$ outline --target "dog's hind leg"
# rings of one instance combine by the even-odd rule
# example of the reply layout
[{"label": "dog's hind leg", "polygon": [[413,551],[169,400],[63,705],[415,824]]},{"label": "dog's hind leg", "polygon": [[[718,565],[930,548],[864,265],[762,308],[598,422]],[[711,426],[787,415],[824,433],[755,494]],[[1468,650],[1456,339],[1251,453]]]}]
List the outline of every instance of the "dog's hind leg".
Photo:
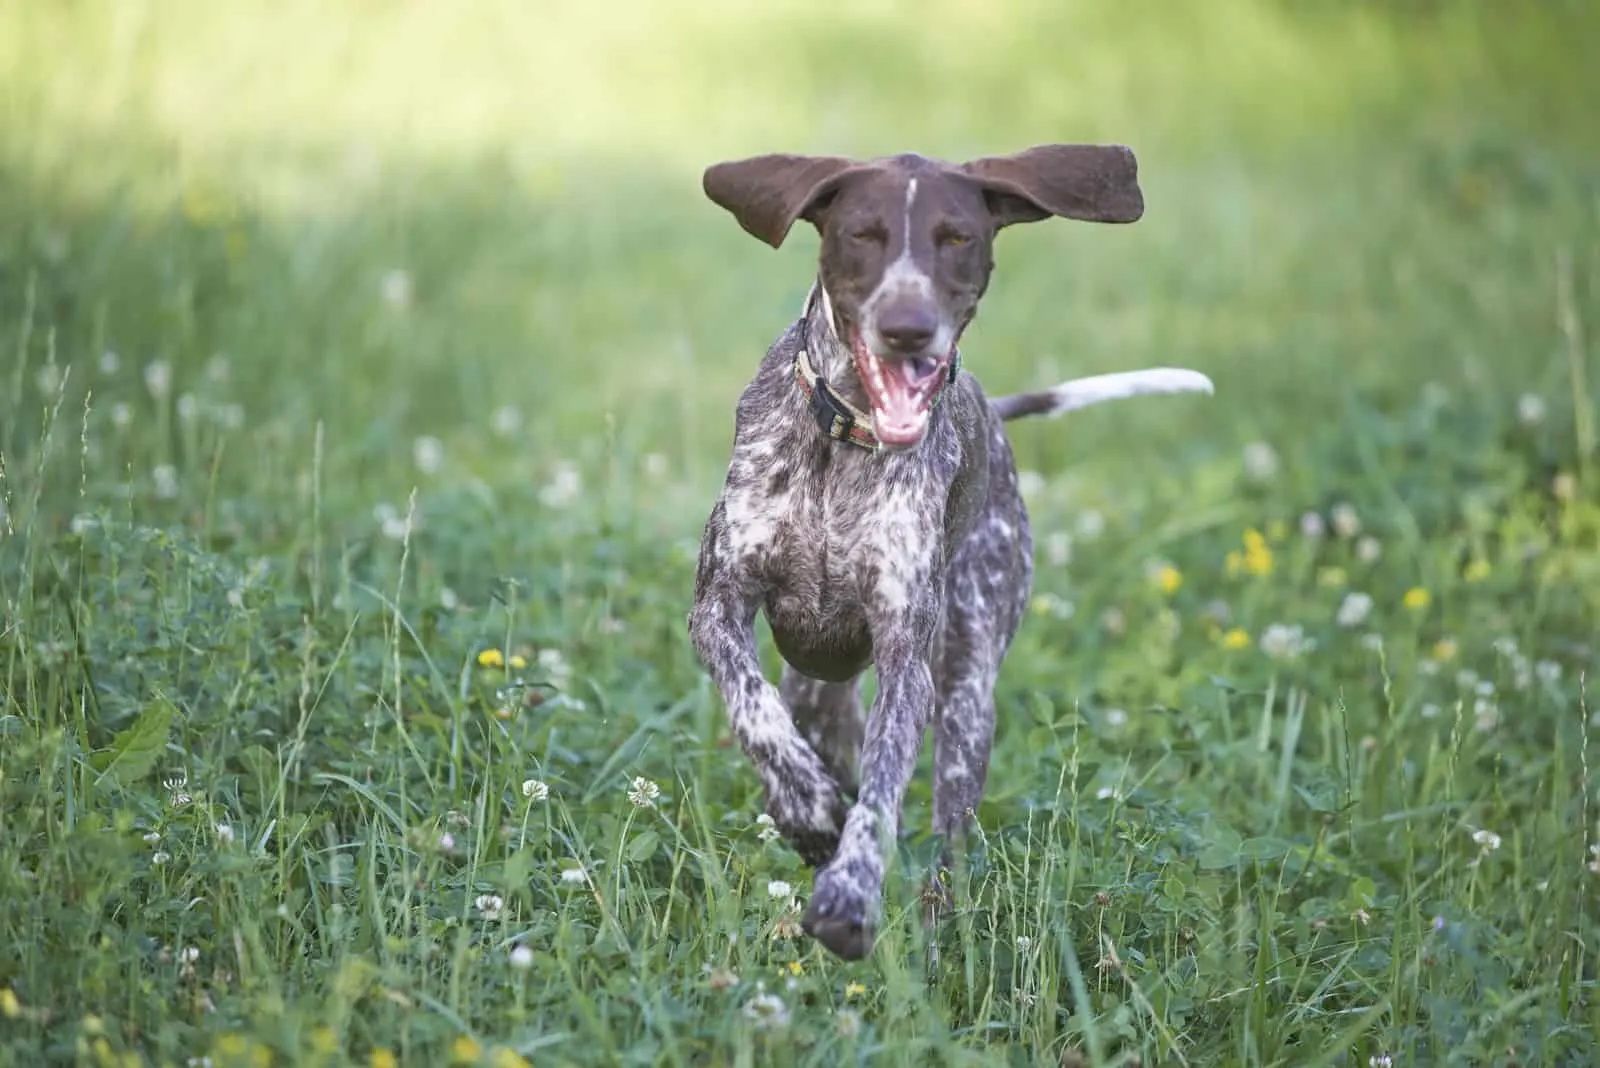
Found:
[{"label": "dog's hind leg", "polygon": [[865,730],[865,716],[859,693],[861,677],[845,682],[827,682],[809,677],[785,664],[780,681],[780,691],[802,736],[823,761],[844,794],[852,796],[856,793],[859,761]]}]

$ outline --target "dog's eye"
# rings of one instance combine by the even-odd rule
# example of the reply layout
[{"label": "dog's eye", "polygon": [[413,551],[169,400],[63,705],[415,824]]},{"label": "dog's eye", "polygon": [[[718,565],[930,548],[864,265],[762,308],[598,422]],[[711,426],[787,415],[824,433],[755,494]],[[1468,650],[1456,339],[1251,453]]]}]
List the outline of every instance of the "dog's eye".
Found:
[{"label": "dog's eye", "polygon": [[936,238],[938,244],[942,247],[956,248],[961,247],[969,243],[970,239],[966,234],[954,231],[941,231]]},{"label": "dog's eye", "polygon": [[886,239],[886,234],[882,227],[875,225],[869,225],[860,227],[852,231],[849,236],[854,241],[864,243],[881,243]]}]

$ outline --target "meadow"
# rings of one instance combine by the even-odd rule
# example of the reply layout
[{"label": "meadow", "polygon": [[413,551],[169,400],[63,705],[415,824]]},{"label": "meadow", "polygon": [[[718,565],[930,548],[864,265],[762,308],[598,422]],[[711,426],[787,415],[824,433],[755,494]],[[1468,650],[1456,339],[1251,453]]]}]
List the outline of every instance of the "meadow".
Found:
[{"label": "meadow", "polygon": [[[1589,691],[1600,618],[1600,135],[1594,4],[1030,0],[380,3],[0,2],[0,1065],[1285,1065],[1582,1065],[1600,1062],[1600,705]],[[876,954],[846,965],[797,933],[811,874],[761,820],[761,785],[735,745],[685,634],[698,534],[724,472],[736,394],[807,292],[817,246],[807,230],[773,253],[700,195],[701,167],[765,150],[972,157],[1049,141],[1118,141],[1137,150],[1149,209],[1131,228],[1054,222],[1003,233],[993,285],[962,352],[992,394],[1143,365],[1193,366],[1214,378],[1216,396],[1135,400],[1011,428],[1039,547],[1035,600],[1001,678],[995,767],[931,982],[917,889],[932,858],[926,755],[911,790]]]}]

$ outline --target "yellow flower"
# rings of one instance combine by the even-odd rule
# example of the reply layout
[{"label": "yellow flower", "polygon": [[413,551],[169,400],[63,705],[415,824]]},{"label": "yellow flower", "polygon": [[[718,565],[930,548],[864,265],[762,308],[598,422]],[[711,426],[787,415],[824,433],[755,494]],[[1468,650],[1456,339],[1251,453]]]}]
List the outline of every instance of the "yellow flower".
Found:
[{"label": "yellow flower", "polygon": [[1320,569],[1318,575],[1318,585],[1327,588],[1342,588],[1348,581],[1347,575],[1344,568],[1334,566]]},{"label": "yellow flower", "polygon": [[790,961],[785,967],[789,974],[793,976],[800,976],[804,974],[802,964],[797,961]]},{"label": "yellow flower", "polygon": [[246,1053],[249,1048],[249,1044],[243,1036],[235,1033],[225,1033],[216,1040],[215,1051],[222,1058],[236,1059]]},{"label": "yellow flower", "polygon": [[528,661],[525,656],[518,654],[513,654],[509,659],[509,665],[514,669],[520,670],[525,669],[528,665]]},{"label": "yellow flower", "polygon": [[325,1054],[330,1054],[338,1050],[339,1046],[338,1035],[332,1027],[325,1025],[320,1025],[312,1030],[310,1037],[311,1046],[314,1052]]},{"label": "yellow flower", "polygon": [[1242,628],[1235,627],[1223,634],[1221,641],[1225,649],[1236,650],[1248,648],[1251,644],[1251,638],[1247,631]]},{"label": "yellow flower", "polygon": [[451,1062],[457,1064],[467,1064],[477,1062],[482,1054],[482,1047],[475,1039],[466,1035],[460,1035],[454,1041],[451,1048]]},{"label": "yellow flower", "polygon": [[1183,575],[1177,568],[1170,565],[1163,565],[1156,570],[1154,577],[1156,583],[1163,593],[1172,594],[1180,588],[1183,582]]},{"label": "yellow flower", "polygon": [[271,1048],[262,1044],[254,1044],[251,1049],[250,1056],[250,1062],[253,1068],[268,1068],[273,1062],[273,1054]]},{"label": "yellow flower", "polygon": [[372,1050],[369,1056],[369,1068],[398,1068],[398,1059],[394,1053],[387,1049],[379,1047]]},{"label": "yellow flower", "polygon": [[22,1013],[22,1006],[18,997],[12,989],[8,987],[0,989],[0,1015],[10,1019],[18,1018]]},{"label": "yellow flower", "polygon": [[847,1000],[852,999],[856,997],[865,995],[867,991],[865,985],[859,982],[850,982],[845,988],[844,994]]},{"label": "yellow flower", "polygon": [[500,649],[490,648],[482,651],[478,654],[477,659],[479,666],[487,668],[500,668],[505,666],[505,659]]},{"label": "yellow flower", "polygon": [[1468,583],[1475,583],[1480,582],[1488,578],[1491,572],[1491,565],[1485,560],[1478,558],[1470,562],[1464,570],[1463,576]]},{"label": "yellow flower", "polygon": [[1411,610],[1420,610],[1425,609],[1431,604],[1431,595],[1427,589],[1420,587],[1413,587],[1404,594],[1402,601],[1404,607]]},{"label": "yellow flower", "polygon": [[494,1068],[530,1068],[529,1061],[510,1047],[497,1047],[491,1056],[490,1063]]},{"label": "yellow flower", "polygon": [[1432,659],[1441,662],[1449,662],[1457,657],[1458,645],[1453,639],[1441,639],[1432,646]]}]

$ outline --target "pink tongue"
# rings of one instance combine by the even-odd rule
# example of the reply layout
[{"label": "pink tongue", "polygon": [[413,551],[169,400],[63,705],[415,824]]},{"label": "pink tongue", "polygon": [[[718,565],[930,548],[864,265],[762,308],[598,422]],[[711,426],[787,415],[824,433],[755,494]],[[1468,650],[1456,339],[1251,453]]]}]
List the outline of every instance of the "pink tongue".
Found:
[{"label": "pink tongue", "polygon": [[907,386],[901,364],[887,361],[882,365],[883,392],[873,397],[875,422],[901,426],[912,425],[917,419],[921,405],[918,392]]}]

